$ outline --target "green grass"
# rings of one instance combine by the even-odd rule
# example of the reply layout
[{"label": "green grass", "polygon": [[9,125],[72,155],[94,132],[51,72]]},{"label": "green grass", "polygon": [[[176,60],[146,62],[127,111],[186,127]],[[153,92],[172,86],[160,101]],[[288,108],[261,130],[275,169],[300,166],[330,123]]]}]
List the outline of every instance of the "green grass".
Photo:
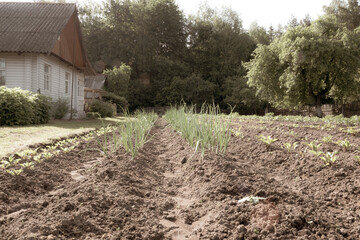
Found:
[{"label": "green grass", "polygon": [[117,123],[124,121],[124,118],[117,117],[119,118],[106,118],[101,120],[97,119],[87,120],[72,120],[74,121],[59,120],[53,121],[47,124],[25,126],[7,127],[0,127],[0,158],[4,157],[7,155],[27,148],[27,146],[42,143],[46,143],[50,142],[54,139],[56,139],[69,136],[69,135],[78,134],[90,131],[101,127],[105,125]]}]

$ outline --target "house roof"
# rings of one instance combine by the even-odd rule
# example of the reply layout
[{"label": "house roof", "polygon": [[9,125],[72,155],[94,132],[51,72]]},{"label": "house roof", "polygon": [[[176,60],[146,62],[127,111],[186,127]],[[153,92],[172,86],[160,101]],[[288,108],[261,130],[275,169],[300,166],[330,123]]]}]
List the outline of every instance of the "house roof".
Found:
[{"label": "house roof", "polygon": [[26,52],[45,53],[50,54],[58,37],[65,26],[76,9],[76,5],[67,3],[30,3],[0,2],[0,52]]},{"label": "house roof", "polygon": [[92,76],[87,76],[85,77],[84,86],[88,88],[97,89],[102,89],[104,88],[104,84],[106,79],[106,76],[102,74],[98,74],[100,75]]}]

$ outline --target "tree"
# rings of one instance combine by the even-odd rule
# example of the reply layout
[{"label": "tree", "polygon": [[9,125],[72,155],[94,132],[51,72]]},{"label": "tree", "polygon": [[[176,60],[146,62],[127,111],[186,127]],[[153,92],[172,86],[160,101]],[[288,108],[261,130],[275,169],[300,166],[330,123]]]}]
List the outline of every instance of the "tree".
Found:
[{"label": "tree", "polygon": [[115,67],[112,69],[108,69],[104,71],[105,76],[106,75],[107,79],[105,83],[105,89],[109,92],[111,92],[126,99],[128,98],[128,96],[129,82],[131,73],[131,69],[128,65],[124,64],[123,64],[119,67]]},{"label": "tree", "polygon": [[324,10],[327,15],[334,15],[340,22],[345,23],[347,28],[352,31],[355,29],[360,26],[360,8],[359,4],[357,0],[348,0],[347,2],[343,0],[333,0],[330,4],[329,6],[324,6]]},{"label": "tree", "polygon": [[285,34],[280,38],[276,40],[268,46],[260,46],[255,50],[254,59],[244,65],[248,70],[248,84],[256,88],[258,96],[274,105],[278,107],[298,107],[310,104],[316,105],[316,110],[319,117],[323,115],[321,109],[321,103],[328,98],[332,98],[341,103],[345,102],[349,100],[349,96],[353,95],[351,89],[358,84],[357,77],[358,70],[360,66],[359,42],[360,38],[359,33],[350,31],[346,29],[345,25],[338,22],[335,17],[329,16],[325,16],[312,23],[310,26],[298,26],[293,28],[289,28]]},{"label": "tree", "polygon": [[269,45],[271,40],[270,37],[267,32],[265,28],[263,27],[257,26],[259,25],[255,22],[253,22],[250,27],[249,30],[249,34],[252,39],[258,44]]}]

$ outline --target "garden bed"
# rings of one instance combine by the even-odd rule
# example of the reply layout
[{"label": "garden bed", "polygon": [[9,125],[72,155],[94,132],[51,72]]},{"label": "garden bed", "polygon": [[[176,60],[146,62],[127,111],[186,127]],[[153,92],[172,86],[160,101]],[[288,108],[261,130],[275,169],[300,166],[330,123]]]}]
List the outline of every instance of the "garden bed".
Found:
[{"label": "garden bed", "polygon": [[[75,149],[46,160],[14,177],[4,171],[0,171],[0,233],[3,239],[278,239],[360,239],[360,162],[354,157],[359,155],[360,139],[355,127],[351,133],[341,130],[349,127],[341,125],[325,130],[320,128],[324,125],[312,123],[233,119],[233,131],[226,155],[206,151],[203,157],[200,153],[194,154],[194,149],[162,118],[157,120],[149,135],[149,140],[134,158],[122,148],[106,156],[100,151],[99,143],[103,138],[94,139],[89,142],[80,142]],[[336,152],[336,161],[327,165],[320,158],[309,151],[311,141],[318,146],[318,152]],[[268,145],[260,140],[260,135],[278,140]],[[339,141],[347,139],[350,144],[345,150]],[[298,147],[287,149],[285,143],[293,145],[296,141]],[[331,141],[324,143],[323,139],[332,135]],[[238,201],[247,197],[249,201]]]}]

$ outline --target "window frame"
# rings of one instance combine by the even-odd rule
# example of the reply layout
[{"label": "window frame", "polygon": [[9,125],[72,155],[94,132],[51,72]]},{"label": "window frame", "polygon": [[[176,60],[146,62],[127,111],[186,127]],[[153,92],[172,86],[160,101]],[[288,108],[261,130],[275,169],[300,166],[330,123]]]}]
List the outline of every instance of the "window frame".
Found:
[{"label": "window frame", "polygon": [[[45,63],[44,66],[44,90],[47,91],[51,91],[51,71],[52,73],[51,65]],[[45,71],[46,69],[47,66],[48,71]]]},{"label": "window frame", "polygon": [[69,72],[65,72],[65,94],[68,95],[69,95],[70,91],[70,84],[71,74]]},{"label": "window frame", "polygon": [[[6,59],[4,58],[0,58],[0,86],[5,86],[6,84]],[[1,78],[3,78],[3,83],[2,85]]]}]

